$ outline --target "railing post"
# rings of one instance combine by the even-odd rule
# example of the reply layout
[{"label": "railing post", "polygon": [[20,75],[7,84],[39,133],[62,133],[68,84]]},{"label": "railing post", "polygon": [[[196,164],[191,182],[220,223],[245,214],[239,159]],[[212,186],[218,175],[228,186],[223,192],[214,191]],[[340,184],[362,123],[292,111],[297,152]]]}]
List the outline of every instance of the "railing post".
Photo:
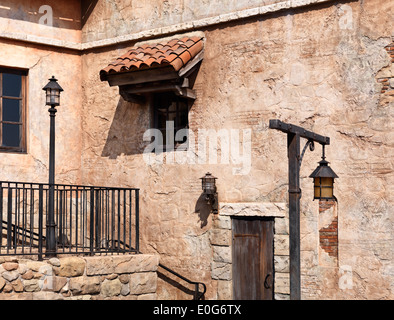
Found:
[{"label": "railing post", "polygon": [[193,300],[198,300],[199,298],[199,284],[197,283],[195,283],[195,289],[194,296]]},{"label": "railing post", "polygon": [[96,193],[95,214],[95,240],[96,244],[95,245],[96,249],[100,250],[101,226],[101,212],[100,208],[101,202],[101,198],[100,189],[98,189],[94,192]]},{"label": "railing post", "polygon": [[94,249],[94,188],[91,188],[90,191],[90,254],[93,255]]},{"label": "railing post", "polygon": [[136,217],[135,225],[136,231],[135,229],[136,239],[136,251],[138,254],[139,250],[139,189],[136,189],[135,192],[135,205]]},{"label": "railing post", "polygon": [[60,190],[60,188],[58,188],[57,195],[57,213],[58,231],[58,241],[57,241],[60,248],[59,250],[60,252],[61,248],[62,246],[64,251],[63,232],[63,231],[65,227],[63,223],[64,216],[63,211],[63,196],[64,190]]},{"label": "railing post", "polygon": [[3,189],[2,182],[0,182],[0,251],[2,247],[3,237]]},{"label": "railing post", "polygon": [[39,260],[43,260],[42,256],[43,250],[43,186],[41,183],[39,186],[39,228],[38,233],[39,233],[38,252],[38,258]]},{"label": "railing post", "polygon": [[12,238],[12,189],[10,185],[8,185],[8,194],[7,213],[7,254],[11,248]]}]

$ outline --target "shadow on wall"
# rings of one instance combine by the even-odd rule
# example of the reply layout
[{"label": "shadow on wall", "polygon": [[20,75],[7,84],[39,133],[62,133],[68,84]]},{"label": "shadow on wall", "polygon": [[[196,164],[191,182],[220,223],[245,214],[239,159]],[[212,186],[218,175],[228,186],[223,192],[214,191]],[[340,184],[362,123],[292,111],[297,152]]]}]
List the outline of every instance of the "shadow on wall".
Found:
[{"label": "shadow on wall", "polygon": [[[194,288],[191,289],[187,287],[192,287],[192,285],[186,283],[185,281],[177,279],[172,279],[173,275],[172,275],[168,272],[164,270],[162,271],[157,271],[158,277],[160,279],[167,283],[181,292],[177,294],[182,296],[181,297],[177,296],[176,299],[178,300],[180,299],[185,300],[190,298],[189,296],[193,297],[194,293]],[[183,295],[186,294],[187,296]]]},{"label": "shadow on wall", "polygon": [[115,159],[122,154],[127,155],[142,154],[147,144],[148,143],[143,141],[143,133],[150,127],[149,110],[147,106],[128,102],[124,100],[120,97],[116,108],[114,117],[109,130],[106,142],[103,149],[102,154],[103,157],[108,157],[111,159]]},{"label": "shadow on wall", "polygon": [[211,207],[208,203],[205,198],[206,196],[203,194],[201,194],[196,203],[195,208],[195,213],[197,213],[199,217],[200,221],[200,226],[201,228],[205,227],[208,223],[208,219],[211,212]]},{"label": "shadow on wall", "polygon": [[[171,286],[176,290],[172,291],[171,295],[176,295],[175,300],[182,300],[189,299],[191,295],[192,299],[195,294],[196,287],[192,284],[169,272],[164,268],[166,267],[160,266],[163,268],[157,271],[159,279],[160,279]],[[195,206],[195,211],[198,215],[200,220],[200,227],[202,228],[207,225],[209,216],[211,212],[211,206],[207,203],[205,194],[201,194],[198,199]],[[190,279],[190,281],[201,281],[196,279],[194,274]],[[182,272],[180,274],[184,276]],[[204,296],[202,299],[205,300]],[[198,288],[201,289],[201,287]]]}]

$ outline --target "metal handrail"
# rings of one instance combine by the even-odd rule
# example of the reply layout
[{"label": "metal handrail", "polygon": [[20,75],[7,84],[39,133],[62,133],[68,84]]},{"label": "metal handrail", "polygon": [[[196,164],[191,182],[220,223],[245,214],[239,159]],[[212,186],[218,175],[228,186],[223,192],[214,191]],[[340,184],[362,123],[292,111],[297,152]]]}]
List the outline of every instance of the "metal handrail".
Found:
[{"label": "metal handrail", "polygon": [[[176,276],[189,283],[189,284],[193,284],[195,287],[194,295],[193,296],[193,300],[201,300],[204,296],[206,292],[206,286],[204,283],[200,282],[193,281],[189,279],[188,279],[171,269],[159,263],[159,267],[160,267],[171,273]],[[203,286],[203,290],[201,293],[199,290],[199,286],[201,285]]]}]

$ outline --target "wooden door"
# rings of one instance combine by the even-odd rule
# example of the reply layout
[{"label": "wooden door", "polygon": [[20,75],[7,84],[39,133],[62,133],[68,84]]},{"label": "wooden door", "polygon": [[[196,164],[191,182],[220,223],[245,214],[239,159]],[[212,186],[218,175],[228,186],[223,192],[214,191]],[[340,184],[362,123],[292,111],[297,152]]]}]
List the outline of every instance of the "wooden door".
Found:
[{"label": "wooden door", "polygon": [[274,291],[273,252],[273,233],[274,223],[273,219],[263,219],[242,217],[244,218],[233,218],[232,222],[233,238],[232,242],[233,268],[233,299],[238,300],[272,300]]}]

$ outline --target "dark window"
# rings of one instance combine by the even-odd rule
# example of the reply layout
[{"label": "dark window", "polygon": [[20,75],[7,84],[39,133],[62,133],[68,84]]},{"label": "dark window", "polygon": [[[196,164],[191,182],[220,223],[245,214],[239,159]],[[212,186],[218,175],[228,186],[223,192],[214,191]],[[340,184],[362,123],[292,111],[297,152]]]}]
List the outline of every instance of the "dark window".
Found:
[{"label": "dark window", "polygon": [[26,72],[19,70],[0,68],[0,148],[1,151],[16,151],[20,152],[25,151],[26,143],[25,135],[26,93]]},{"label": "dark window", "polygon": [[173,144],[174,148],[186,141],[187,137],[183,137],[182,141],[175,141],[176,133],[182,129],[188,129],[188,123],[189,101],[188,99],[178,96],[171,92],[166,92],[153,95],[153,98],[154,128],[160,130],[163,138],[164,150],[167,150],[169,143]]}]

